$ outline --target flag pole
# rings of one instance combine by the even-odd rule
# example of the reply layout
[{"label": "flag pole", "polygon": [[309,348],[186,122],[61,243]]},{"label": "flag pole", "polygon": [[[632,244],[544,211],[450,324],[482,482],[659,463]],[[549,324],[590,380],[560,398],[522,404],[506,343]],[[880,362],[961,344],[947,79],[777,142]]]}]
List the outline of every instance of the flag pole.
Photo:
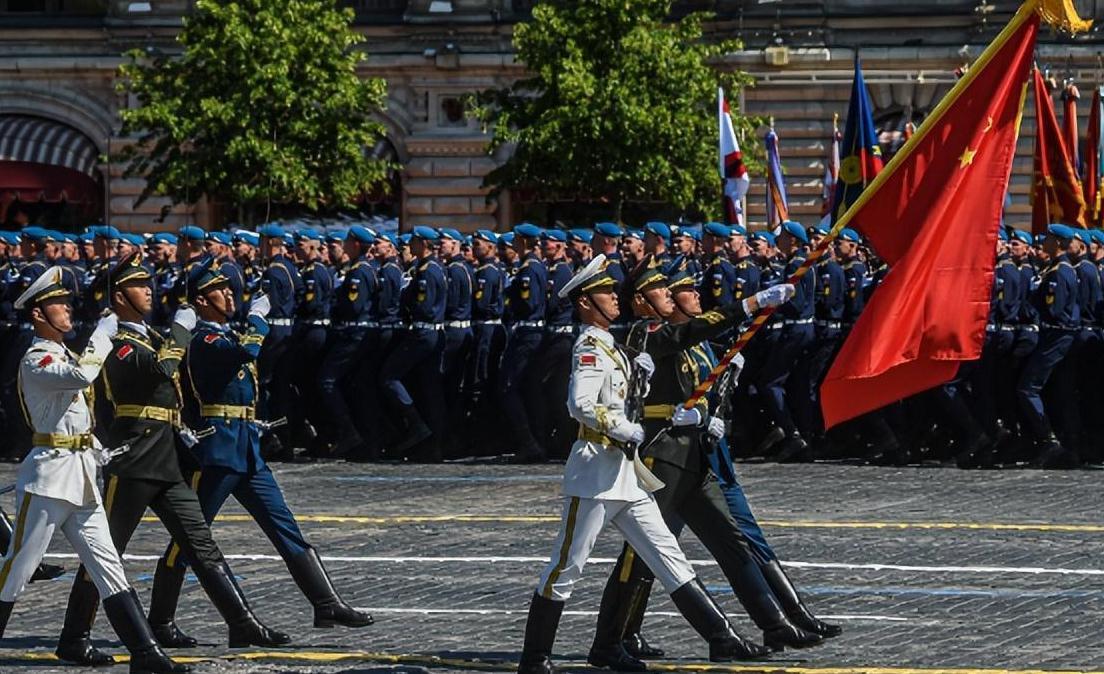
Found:
[{"label": "flag pole", "polygon": [[[830,246],[862,206],[866,204],[881,185],[885,183],[970,84],[976,79],[1004,44],[1039,8],[1040,0],[1027,0],[964,76],[960,78],[908,141],[837,221],[801,265],[786,282],[795,285],[827,251]],[[757,312],[748,328],[742,333],[683,405],[684,409],[691,409],[710,391],[717,380],[777,309],[777,307],[768,307]]]}]

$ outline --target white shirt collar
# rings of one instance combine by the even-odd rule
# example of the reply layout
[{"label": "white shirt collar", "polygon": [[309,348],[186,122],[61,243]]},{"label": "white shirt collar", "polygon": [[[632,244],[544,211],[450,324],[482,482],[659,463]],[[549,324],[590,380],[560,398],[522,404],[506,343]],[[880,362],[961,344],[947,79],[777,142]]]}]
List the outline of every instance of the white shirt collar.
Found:
[{"label": "white shirt collar", "polygon": [[137,323],[125,321],[120,321],[120,325],[128,328],[140,334],[145,337],[149,337],[148,330],[148,326],[144,323]]}]

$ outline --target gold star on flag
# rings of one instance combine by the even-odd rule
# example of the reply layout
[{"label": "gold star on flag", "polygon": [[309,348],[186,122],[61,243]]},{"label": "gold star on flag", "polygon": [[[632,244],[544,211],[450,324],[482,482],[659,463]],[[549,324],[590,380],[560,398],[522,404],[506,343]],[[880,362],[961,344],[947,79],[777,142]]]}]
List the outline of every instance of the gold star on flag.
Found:
[{"label": "gold star on flag", "polygon": [[972,163],[974,158],[977,153],[977,150],[971,149],[968,147],[960,157],[959,159],[960,163],[960,168],[964,168]]}]

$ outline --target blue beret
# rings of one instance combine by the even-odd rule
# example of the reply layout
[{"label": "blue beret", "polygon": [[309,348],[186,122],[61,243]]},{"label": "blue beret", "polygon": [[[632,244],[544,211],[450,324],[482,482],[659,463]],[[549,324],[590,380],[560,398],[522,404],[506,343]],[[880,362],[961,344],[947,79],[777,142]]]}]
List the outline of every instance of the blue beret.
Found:
[{"label": "blue beret", "polygon": [[225,245],[231,245],[232,241],[232,237],[229,233],[220,231],[214,231],[206,233],[206,240]]},{"label": "blue beret", "polygon": [[413,228],[412,237],[415,237],[425,241],[436,241],[439,237],[438,232],[430,227],[426,226],[417,226]]},{"label": "blue beret", "polygon": [[708,222],[703,227],[704,232],[716,237],[724,238],[728,238],[731,236],[732,232],[731,228],[718,222]]},{"label": "blue beret", "polygon": [[861,244],[862,242],[861,237],[857,231],[851,228],[843,228],[840,232],[837,238],[842,241],[846,241]]},{"label": "blue beret", "polygon": [[295,241],[322,241],[322,235],[313,228],[301,228],[293,234]]},{"label": "blue beret", "polygon": [[1030,246],[1033,242],[1031,234],[1025,230],[1013,229],[1011,234],[1012,239],[1021,241],[1023,243]]},{"label": "blue beret", "polygon": [[787,220],[781,223],[781,232],[786,232],[803,243],[808,243],[808,236],[805,229],[801,224],[791,220]]},{"label": "blue beret", "polygon": [[98,227],[95,236],[99,238],[104,238],[110,240],[116,240],[120,239],[120,233],[118,229],[110,225],[103,225]]},{"label": "blue beret", "polygon": [[243,243],[254,247],[259,246],[260,240],[260,236],[254,232],[243,230],[239,230],[234,233],[232,241],[235,243]]},{"label": "blue beret", "polygon": [[1073,228],[1063,224],[1053,224],[1048,227],[1048,233],[1059,239],[1069,241],[1076,237],[1076,234]]},{"label": "blue beret", "polygon": [[365,227],[360,225],[354,225],[348,229],[347,237],[362,243],[368,244],[375,243],[376,237],[372,231]]},{"label": "blue beret", "polygon": [[593,237],[593,231],[585,229],[573,229],[568,232],[568,240],[574,242],[580,242],[590,244]]},{"label": "blue beret", "polygon": [[124,233],[121,235],[121,239],[134,246],[141,247],[145,245],[145,239],[141,235],[128,233]]},{"label": "blue beret", "polygon": [[498,236],[492,231],[484,229],[479,229],[473,235],[473,239],[485,241],[496,245],[498,241]]},{"label": "blue beret", "polygon": [[612,222],[598,222],[594,228],[594,232],[604,236],[620,238],[623,233],[621,228],[616,224]]},{"label": "blue beret", "polygon": [[93,233],[87,232],[82,234],[77,237],[78,241],[83,244],[89,243],[93,243],[95,238]]},{"label": "blue beret", "polygon": [[499,237],[499,243],[507,246],[512,245],[514,240],[515,236],[514,232],[506,232]]},{"label": "blue beret", "polygon": [[206,232],[200,227],[193,225],[189,225],[179,229],[179,235],[180,239],[190,241],[204,241],[206,237]]},{"label": "blue beret", "polygon": [[283,228],[276,224],[267,224],[261,226],[258,230],[259,237],[272,238],[282,238],[285,236],[285,232]]},{"label": "blue beret", "polygon": [[18,243],[18,239],[17,235],[13,232],[4,231],[0,231],[0,242],[2,242],[11,245],[15,245]]},{"label": "blue beret", "polygon": [[530,223],[523,223],[514,227],[513,232],[516,235],[535,239],[540,237],[542,229]]},{"label": "blue beret", "polygon": [[59,233],[62,241],[69,243],[77,243],[78,239],[75,235],[68,233]]},{"label": "blue beret", "polygon": [[293,234],[289,232],[285,232],[283,236],[283,241],[286,246],[290,246],[294,245],[294,238]]},{"label": "blue beret", "polygon": [[462,245],[470,248],[473,242],[473,235],[466,235],[463,240]]},{"label": "blue beret", "polygon": [[643,240],[643,233],[641,230],[631,229],[626,229],[622,237],[624,239],[632,239]]},{"label": "blue beret", "polygon": [[174,234],[166,232],[159,232],[152,235],[149,241],[152,244],[166,244],[175,245],[178,243],[178,239]]},{"label": "blue beret", "polygon": [[377,239],[385,241],[396,247],[400,246],[399,245],[399,238],[394,235],[395,234],[381,232],[377,234]]},{"label": "blue beret", "polygon": [[567,234],[563,230],[555,229],[546,229],[541,235],[541,240],[549,240],[566,243],[567,239]]},{"label": "blue beret", "polygon": [[408,245],[412,237],[412,233],[406,233],[399,235],[398,239],[401,246],[402,245]]},{"label": "blue beret", "polygon": [[454,228],[440,228],[440,238],[448,240],[463,241],[463,235],[459,231]]},{"label": "blue beret", "polygon": [[1009,236],[1006,230],[1002,226],[998,232],[998,240],[1007,242],[1009,240]]},{"label": "blue beret", "polygon": [[733,235],[747,236],[747,231],[744,227],[738,224],[729,225],[729,227]]},{"label": "blue beret", "polygon": [[1088,230],[1083,229],[1079,228],[1073,228],[1074,239],[1075,238],[1081,241],[1086,244],[1090,243],[1092,238]]},{"label": "blue beret", "polygon": [[700,242],[702,237],[702,229],[698,228],[690,228],[683,230],[685,234],[694,240]]},{"label": "blue beret", "polygon": [[830,232],[829,228],[825,227],[821,225],[814,225],[816,226],[811,226],[805,231],[809,237],[814,236],[827,236]]},{"label": "blue beret", "polygon": [[762,230],[751,233],[748,237],[752,240],[761,240],[773,246],[775,242],[775,237],[770,231]]},{"label": "blue beret", "polygon": [[651,233],[669,243],[671,239],[671,231],[669,226],[663,222],[653,221],[645,224],[644,231]]},{"label": "blue beret", "polygon": [[1096,243],[1104,245],[1104,230],[1096,229],[1088,230],[1091,240],[1096,242]]},{"label": "blue beret", "polygon": [[1045,234],[1034,235],[1034,246],[1040,246],[1044,243],[1046,236]]},{"label": "blue beret", "polygon": [[22,229],[22,233],[24,237],[33,241],[40,241],[47,233],[44,228],[37,226],[27,226]]},{"label": "blue beret", "polygon": [[324,239],[327,243],[342,243],[347,237],[348,229],[344,228],[337,228],[335,229],[331,229],[326,231]]}]

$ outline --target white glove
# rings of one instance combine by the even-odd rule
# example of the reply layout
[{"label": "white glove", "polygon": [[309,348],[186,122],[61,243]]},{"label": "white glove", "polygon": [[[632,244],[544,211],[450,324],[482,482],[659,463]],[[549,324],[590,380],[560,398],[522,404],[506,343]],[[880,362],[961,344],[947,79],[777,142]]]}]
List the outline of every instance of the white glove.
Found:
[{"label": "white glove", "polygon": [[715,440],[719,440],[725,436],[725,424],[723,420],[717,417],[709,417],[707,427],[707,434]]},{"label": "white glove", "polygon": [[113,338],[118,333],[118,317],[114,312],[110,312],[99,319],[93,332],[104,336],[109,339]]},{"label": "white glove", "polygon": [[776,306],[786,303],[795,295],[796,290],[794,285],[787,283],[783,283],[767,288],[759,292],[754,296],[760,308],[764,308]]},{"label": "white glove", "polygon": [[262,319],[266,318],[271,309],[271,302],[266,294],[261,293],[254,296],[249,305],[248,316],[256,316]]},{"label": "white glove", "polygon": [[655,371],[655,365],[651,356],[646,353],[641,353],[634,358],[633,362],[636,367],[644,371],[646,380],[650,380]]},{"label": "white glove", "polygon": [[180,307],[176,312],[173,318],[173,323],[180,326],[189,332],[195,328],[197,321],[197,315],[193,308],[185,305]]},{"label": "white glove", "polygon": [[702,414],[698,408],[686,409],[680,406],[674,413],[670,420],[673,427],[697,427],[702,425]]},{"label": "white glove", "polygon": [[617,441],[637,445],[641,444],[644,439],[644,430],[640,424],[625,421],[612,428],[608,433],[609,437]]}]

